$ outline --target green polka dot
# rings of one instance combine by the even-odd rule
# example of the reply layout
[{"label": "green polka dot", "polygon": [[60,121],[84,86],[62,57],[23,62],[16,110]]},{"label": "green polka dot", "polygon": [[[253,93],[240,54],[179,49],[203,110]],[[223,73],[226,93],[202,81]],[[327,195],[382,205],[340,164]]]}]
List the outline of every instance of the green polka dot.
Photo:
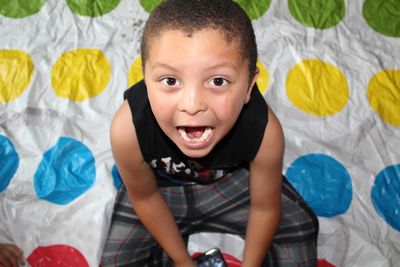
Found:
[{"label": "green polka dot", "polygon": [[117,7],[120,2],[120,0],[67,0],[67,3],[71,11],[75,13],[83,16],[87,16],[94,17],[103,15],[110,12],[111,11]]},{"label": "green polka dot", "polygon": [[400,0],[366,0],[363,5],[363,15],[366,21],[371,28],[380,33],[387,36],[392,37],[400,37]]},{"label": "green polka dot", "polygon": [[270,6],[271,0],[233,0],[236,2],[244,9],[249,17],[253,20],[259,18],[265,14]]},{"label": "green polka dot", "polygon": [[288,3],[290,12],[295,19],[300,23],[308,27],[311,27],[319,29],[326,29],[332,27],[336,25],[342,20],[345,15],[345,5],[344,0],[289,0]]},{"label": "green polka dot", "polygon": [[142,6],[145,10],[146,12],[151,13],[154,9],[156,7],[163,1],[161,0],[140,0],[141,7]]},{"label": "green polka dot", "polygon": [[14,18],[21,18],[29,16],[34,14],[38,12],[47,0],[0,0],[0,14],[1,14],[7,17]]},{"label": "green polka dot", "polygon": [[[245,10],[248,16],[252,19],[256,19],[264,15],[270,6],[271,0],[233,0],[236,2]],[[156,7],[163,1],[161,0],[140,0],[140,3],[143,8],[149,13],[151,13],[154,9]]]}]

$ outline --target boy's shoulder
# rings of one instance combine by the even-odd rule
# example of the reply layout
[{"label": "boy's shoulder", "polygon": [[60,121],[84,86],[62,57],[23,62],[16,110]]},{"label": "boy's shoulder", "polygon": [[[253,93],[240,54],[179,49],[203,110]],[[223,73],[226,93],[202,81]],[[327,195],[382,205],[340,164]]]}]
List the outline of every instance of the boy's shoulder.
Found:
[{"label": "boy's shoulder", "polygon": [[112,139],[114,138],[119,142],[131,140],[135,131],[134,130],[134,125],[131,123],[132,119],[132,114],[129,105],[126,100],[123,103],[117,111],[114,116],[112,120],[110,130],[110,134]]},{"label": "boy's shoulder", "polygon": [[140,95],[146,95],[147,97],[147,89],[144,81],[143,79],[129,87],[124,93],[123,95],[124,99],[128,99],[130,96],[139,94]]},{"label": "boy's shoulder", "polygon": [[151,114],[150,106],[147,93],[147,89],[144,80],[140,81],[129,88],[123,93],[124,99],[129,105],[133,120],[136,123],[140,120],[150,112]]},{"label": "boy's shoulder", "polygon": [[111,123],[110,132],[110,139],[113,151],[117,151],[124,154],[127,153],[132,153],[133,151],[137,151],[138,146],[138,142],[137,138],[134,124],[132,122],[132,114],[128,102],[125,100],[116,113]]},{"label": "boy's shoulder", "polygon": [[135,173],[138,169],[142,169],[144,160],[140,147],[134,124],[132,122],[132,114],[128,103],[125,100],[116,113],[112,121],[110,129],[110,139],[112,152],[119,171],[125,173],[125,176],[128,173]]}]

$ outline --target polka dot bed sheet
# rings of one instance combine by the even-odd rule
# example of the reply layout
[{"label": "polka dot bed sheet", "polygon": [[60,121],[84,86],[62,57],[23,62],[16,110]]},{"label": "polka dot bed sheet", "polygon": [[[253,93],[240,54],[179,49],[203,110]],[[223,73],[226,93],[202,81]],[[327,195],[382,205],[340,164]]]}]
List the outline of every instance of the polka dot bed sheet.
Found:
[{"label": "polka dot bed sheet", "polygon": [[[113,115],[122,101],[122,93],[129,86],[142,79],[139,44],[144,24],[150,12],[162,0],[0,0],[0,242],[14,242],[23,249],[28,264],[32,266],[98,266],[111,217],[115,194],[122,184],[110,150],[109,127]],[[236,0],[252,19],[258,43],[260,76],[257,81],[260,90],[281,121],[285,133],[286,149],[284,159],[284,173],[318,216],[320,227],[318,250],[319,266],[366,266],[383,267],[398,266],[400,258],[400,3],[395,0],[313,0],[249,0]],[[218,245],[231,261],[230,266],[239,266],[243,241],[234,236],[203,233],[190,238],[189,248],[193,253]]]}]

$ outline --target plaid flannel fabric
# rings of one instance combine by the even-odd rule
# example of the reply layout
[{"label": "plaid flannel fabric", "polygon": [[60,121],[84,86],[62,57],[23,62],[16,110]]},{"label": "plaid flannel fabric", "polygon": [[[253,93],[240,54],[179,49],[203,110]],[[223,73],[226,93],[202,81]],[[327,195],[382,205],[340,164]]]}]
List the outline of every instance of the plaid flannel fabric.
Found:
[{"label": "plaid flannel fabric", "polygon": [[[160,191],[166,200],[175,218],[183,237],[186,241],[190,234],[201,232],[214,232],[236,234],[244,238],[246,228],[250,201],[249,196],[249,173],[247,169],[238,169],[212,184],[208,185],[188,184],[189,185],[160,187]],[[281,267],[316,266],[317,258],[316,246],[318,230],[318,223],[317,218],[294,188],[293,188],[284,177],[282,189],[282,207],[280,224],[272,245],[264,262],[264,266]],[[114,210],[111,226],[102,257],[102,267],[115,266],[172,266],[172,262],[142,224],[133,210],[125,187],[123,186],[118,193]]]}]

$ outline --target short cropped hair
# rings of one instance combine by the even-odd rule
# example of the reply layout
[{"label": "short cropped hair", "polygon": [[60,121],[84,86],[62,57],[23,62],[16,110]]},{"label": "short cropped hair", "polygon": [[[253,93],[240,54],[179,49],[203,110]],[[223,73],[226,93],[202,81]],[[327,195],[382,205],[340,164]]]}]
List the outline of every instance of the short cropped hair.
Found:
[{"label": "short cropped hair", "polygon": [[250,19],[240,5],[231,0],[166,0],[157,6],[150,15],[145,25],[141,45],[141,50],[142,64],[144,65],[149,56],[150,46],[152,39],[160,36],[163,31],[175,29],[184,32],[187,36],[191,37],[194,32],[208,28],[212,28],[221,32],[222,36],[229,42],[237,39],[240,43],[240,48],[243,56],[248,60],[249,68],[249,74],[252,75],[256,73],[257,49],[256,40],[253,27]]}]

